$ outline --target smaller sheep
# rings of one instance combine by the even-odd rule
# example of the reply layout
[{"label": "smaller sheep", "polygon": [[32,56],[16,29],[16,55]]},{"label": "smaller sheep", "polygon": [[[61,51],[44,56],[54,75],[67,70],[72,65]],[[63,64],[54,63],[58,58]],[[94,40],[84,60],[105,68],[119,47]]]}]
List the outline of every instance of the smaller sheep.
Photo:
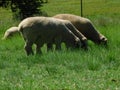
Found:
[{"label": "smaller sheep", "polygon": [[14,35],[14,34],[19,33],[18,28],[19,27],[12,27],[8,29],[7,29],[5,33],[3,39],[2,37],[3,40],[9,38]]},{"label": "smaller sheep", "polygon": [[66,20],[68,21],[64,20],[63,21],[68,28],[81,40],[81,48],[84,48],[86,51],[88,49],[88,45],[87,38],[77,29],[75,27],[72,23],[69,22],[71,21]]},{"label": "smaller sheep", "polygon": [[[70,29],[81,41],[81,48],[85,49],[86,51],[88,49],[88,45],[87,38],[80,32],[79,32],[71,22],[67,20],[64,20],[58,19],[65,24],[68,29],[69,27],[69,31]],[[48,50],[51,50],[52,46],[51,48],[52,44],[51,46],[52,43],[48,43],[47,46]]]},{"label": "smaller sheep", "polygon": [[51,43],[56,45],[56,49],[61,49],[61,43],[63,42],[65,43],[67,48],[79,48],[81,46],[81,42],[79,38],[72,33],[62,21],[62,20],[49,17],[30,17],[25,19],[18,25],[19,29],[18,29],[21,33],[25,41],[25,50],[27,54],[28,55],[33,54],[32,45],[35,44],[36,44],[36,53],[42,53],[40,48],[46,43],[46,44]]},{"label": "smaller sheep", "polygon": [[97,30],[89,19],[82,17],[70,14],[59,14],[52,17],[61,19],[65,20],[68,20],[82,33],[87,39],[92,41],[97,44],[102,44],[106,45],[107,43],[107,38],[98,31]]}]

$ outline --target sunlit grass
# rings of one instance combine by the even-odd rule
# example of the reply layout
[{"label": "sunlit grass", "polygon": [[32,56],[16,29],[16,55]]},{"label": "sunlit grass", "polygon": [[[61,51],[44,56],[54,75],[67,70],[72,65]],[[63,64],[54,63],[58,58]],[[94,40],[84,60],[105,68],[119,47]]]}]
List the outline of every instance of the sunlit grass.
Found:
[{"label": "sunlit grass", "polygon": [[[119,56],[120,50],[120,40],[119,36],[120,36],[119,30],[120,22],[119,20],[120,16],[119,9],[118,5],[120,4],[120,0],[83,0],[84,10],[84,15],[90,19],[98,30],[108,38],[108,47],[100,46],[96,45],[92,42],[90,40],[88,43],[89,47],[88,45],[89,50],[87,51],[81,50],[83,49],[77,50],[66,50],[64,44],[62,44],[62,50],[60,51],[46,52],[46,48],[45,44],[42,48],[43,54],[41,55],[26,56],[26,54],[24,48],[24,41],[22,37],[18,35],[7,40],[1,40],[0,38],[0,89],[3,90],[72,90],[119,90],[120,88],[120,54]],[[43,6],[43,10],[50,16],[54,15],[58,13],[70,13],[80,15],[80,1],[74,0],[69,1],[65,0],[50,0],[49,3],[48,3]],[[0,8],[0,37],[1,39],[4,34],[4,33],[9,27],[18,25],[18,21],[16,21],[12,19],[12,15],[10,11]],[[35,46],[33,46],[33,50],[35,51]]]}]

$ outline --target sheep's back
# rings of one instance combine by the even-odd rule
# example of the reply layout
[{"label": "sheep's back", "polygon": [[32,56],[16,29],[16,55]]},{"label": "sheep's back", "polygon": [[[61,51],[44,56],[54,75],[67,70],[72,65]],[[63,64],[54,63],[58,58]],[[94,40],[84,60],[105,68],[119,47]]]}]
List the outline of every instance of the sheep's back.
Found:
[{"label": "sheep's back", "polygon": [[64,28],[66,28],[62,21],[62,20],[57,19],[53,18],[45,17],[30,17],[32,18],[28,18],[22,21],[19,25],[19,31],[21,31],[24,38],[25,37],[26,39],[30,38],[28,39],[32,39],[32,41],[35,41],[38,37],[44,39],[46,41],[58,36],[62,35],[63,33],[64,31],[64,33],[68,31]]}]

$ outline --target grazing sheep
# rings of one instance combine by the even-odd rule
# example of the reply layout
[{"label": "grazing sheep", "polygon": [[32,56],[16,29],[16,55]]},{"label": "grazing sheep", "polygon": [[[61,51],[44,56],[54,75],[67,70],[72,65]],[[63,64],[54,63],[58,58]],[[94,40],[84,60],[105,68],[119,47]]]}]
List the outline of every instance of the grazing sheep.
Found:
[{"label": "grazing sheep", "polygon": [[63,20],[47,17],[30,17],[25,19],[20,23],[18,27],[20,28],[18,29],[21,33],[25,41],[25,48],[27,55],[33,54],[32,45],[35,44],[36,44],[36,53],[42,53],[40,48],[46,43],[46,44],[49,43],[54,43],[56,45],[56,49],[61,49],[61,43],[63,42],[65,43],[67,48],[71,47],[74,48],[79,48],[81,44],[81,43],[80,39],[71,32],[62,21]]},{"label": "grazing sheep", "polygon": [[[88,48],[87,39],[82,33],[77,30],[71,22],[67,20],[64,20],[58,19],[62,21],[60,22],[63,22],[67,27],[67,29],[68,27],[70,31],[71,30],[81,41],[81,48],[85,49],[86,51]],[[51,50],[52,49],[51,45],[52,47],[52,43],[48,43],[47,46],[48,50]]]},{"label": "grazing sheep", "polygon": [[71,24],[69,20],[69,23],[67,19],[67,23],[64,19],[63,21],[68,28],[81,40],[82,47],[81,45],[82,48],[87,49],[87,45],[88,47],[87,43],[87,39],[82,33],[78,31],[72,23]]},{"label": "grazing sheep", "polygon": [[5,33],[3,39],[2,37],[3,40],[8,38],[12,36],[17,33],[20,33],[18,31],[18,27],[12,27],[8,29],[7,29]]},{"label": "grazing sheep", "polygon": [[107,38],[98,31],[96,30],[92,23],[89,19],[74,15],[70,14],[59,14],[52,17],[61,19],[65,20],[69,20],[82,34],[88,39],[91,40],[95,43],[97,44],[101,44],[101,43],[105,45],[107,44]]}]

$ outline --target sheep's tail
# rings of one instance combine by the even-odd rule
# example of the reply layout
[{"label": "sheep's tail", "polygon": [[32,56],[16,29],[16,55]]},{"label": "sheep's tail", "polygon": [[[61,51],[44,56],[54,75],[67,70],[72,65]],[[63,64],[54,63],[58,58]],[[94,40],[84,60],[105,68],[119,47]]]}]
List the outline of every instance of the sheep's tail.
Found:
[{"label": "sheep's tail", "polygon": [[1,40],[5,40],[6,38],[4,35],[1,39]]},{"label": "sheep's tail", "polygon": [[6,40],[8,36],[8,33],[6,36],[6,32],[3,37],[2,36],[1,40]]},{"label": "sheep's tail", "polygon": [[[10,30],[9,29],[5,31],[4,36],[0,39],[4,40],[11,36],[11,33],[14,33]],[[13,28],[17,29],[14,31],[18,31],[18,27],[13,27]],[[10,28],[11,30],[12,27]]]}]

